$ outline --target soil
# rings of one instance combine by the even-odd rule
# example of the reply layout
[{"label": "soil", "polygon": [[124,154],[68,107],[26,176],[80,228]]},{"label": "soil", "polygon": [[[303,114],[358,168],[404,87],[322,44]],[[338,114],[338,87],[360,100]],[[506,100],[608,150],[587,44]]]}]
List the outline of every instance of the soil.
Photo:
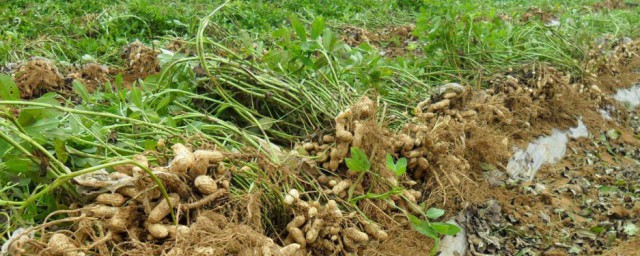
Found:
[{"label": "soil", "polygon": [[608,256],[635,256],[640,255],[640,252],[638,248],[640,248],[640,237],[636,237],[636,238],[630,240],[622,243],[603,254],[603,255]]},{"label": "soil", "polygon": [[66,76],[65,81],[67,84],[71,84],[75,80],[79,81],[86,86],[89,92],[92,92],[99,88],[110,79],[109,74],[109,68],[105,66],[99,64],[93,63],[83,65],[78,71],[70,73]]},{"label": "soil", "polygon": [[127,62],[127,66],[129,74],[134,74],[136,77],[143,78],[149,75],[154,74],[160,71],[159,61],[157,57],[158,51],[147,46],[138,41],[134,41],[134,42],[130,44],[124,49],[124,53],[122,56]]},{"label": "soil", "polygon": [[415,24],[408,24],[406,25],[384,28],[374,31],[369,31],[362,28],[351,26],[345,26],[341,28],[342,40],[350,46],[356,47],[363,43],[369,44],[380,49],[381,55],[391,57],[400,56],[410,52],[415,53],[419,53],[419,49],[410,50],[410,45],[417,43],[417,38],[413,35],[413,31],[415,28]]},{"label": "soil", "polygon": [[165,47],[165,49],[172,51],[176,53],[181,53],[187,55],[191,54],[191,50],[187,44],[188,42],[185,41],[178,38],[176,38],[169,42]]},{"label": "soil", "polygon": [[[131,88],[139,79],[143,79],[148,76],[159,73],[160,69],[160,66],[158,58],[159,50],[157,50],[145,45],[138,41],[134,41],[125,48],[121,57],[126,60],[126,68],[122,69],[114,69],[111,71],[111,75],[122,74],[123,80],[123,86],[126,88]],[[185,42],[178,40],[174,40],[167,46],[169,50],[174,50],[178,52],[188,52],[188,50],[185,46]]]},{"label": "soil", "polygon": [[604,1],[596,3],[591,6],[596,10],[601,10],[620,9],[632,8],[638,5],[636,4],[628,3],[627,4],[625,0],[604,0]]}]

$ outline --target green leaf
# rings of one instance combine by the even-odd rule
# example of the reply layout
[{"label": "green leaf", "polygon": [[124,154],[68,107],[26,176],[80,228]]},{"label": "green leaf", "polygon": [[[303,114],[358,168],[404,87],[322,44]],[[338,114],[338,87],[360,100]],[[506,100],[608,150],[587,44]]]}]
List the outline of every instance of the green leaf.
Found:
[{"label": "green leaf", "polygon": [[333,49],[337,41],[336,37],[334,35],[331,31],[327,29],[323,32],[322,41],[323,46],[327,51],[331,52],[335,49]]},{"label": "green leaf", "polygon": [[571,247],[568,251],[569,253],[574,254],[578,254],[583,251],[582,250],[579,246],[575,246]]},{"label": "green leaf", "polygon": [[19,89],[13,80],[9,75],[2,74],[1,76],[0,74],[0,100],[20,100],[20,94]]},{"label": "green leaf", "polygon": [[300,57],[301,62],[306,66],[309,67],[313,67],[314,65],[313,61],[310,58],[302,56],[303,57]]},{"label": "green leaf", "polygon": [[[8,151],[12,148],[8,142],[4,140],[0,140],[0,156],[1,156],[5,156]],[[0,173],[2,170],[2,168],[0,168]],[[0,163],[1,161],[1,157],[0,158]]]},{"label": "green leaf", "polygon": [[418,218],[412,215],[408,215],[410,221],[414,230],[415,230],[423,235],[424,235],[431,238],[436,239],[438,238],[438,235],[436,231],[431,227],[429,222],[421,220]]},{"label": "green leaf", "polygon": [[397,163],[394,163],[393,156],[392,158],[391,154],[387,154],[386,161],[387,168],[393,172],[397,177],[402,176],[405,172],[406,174],[407,163],[407,159],[403,157],[403,158],[398,159]]},{"label": "green leaf", "polygon": [[154,75],[150,75],[144,78],[143,82],[141,84],[141,88],[147,90],[152,90],[155,88],[157,88],[157,83],[160,77],[160,74],[152,74]]},{"label": "green leaf", "polygon": [[290,17],[290,21],[292,26],[296,32],[300,40],[305,41],[306,41],[307,37],[306,31],[303,25],[296,15],[291,15]]},{"label": "green leaf", "polygon": [[141,90],[134,86],[133,86],[130,91],[130,100],[133,104],[139,108],[142,108],[142,94]]},{"label": "green leaf", "polygon": [[594,233],[599,234],[603,232],[604,232],[605,228],[600,226],[595,226],[590,228],[590,231]]},{"label": "green leaf", "polygon": [[166,125],[170,127],[176,128],[177,126],[177,124],[174,119],[170,116],[166,116],[158,123],[165,125]]},{"label": "green leaf", "polygon": [[461,231],[460,227],[456,225],[448,223],[434,222],[436,223],[431,223],[431,228],[437,232],[444,235],[454,235]]},{"label": "green leaf", "polygon": [[263,117],[258,120],[258,122],[264,131],[268,130],[272,128],[274,124],[278,122],[278,120],[271,118],[267,117]]},{"label": "green leaf", "polygon": [[[41,119],[57,117],[63,113],[58,110],[46,107],[33,106],[31,107],[25,107],[20,113],[18,118],[18,122],[23,126],[27,126],[32,124]],[[45,97],[43,96],[33,101],[35,102],[44,103],[57,106],[60,106],[60,104],[55,98],[49,97]]]},{"label": "green leaf", "polygon": [[78,94],[85,103],[92,103],[92,100],[90,95],[85,85],[81,83],[81,82],[77,80],[73,80],[72,84],[73,84],[74,91]]},{"label": "green leaf", "polygon": [[614,140],[618,139],[620,135],[615,129],[611,129],[606,132],[606,136],[611,139]]},{"label": "green leaf", "polygon": [[436,219],[444,215],[445,211],[442,209],[435,208],[431,208],[427,210],[426,215],[429,219]]},{"label": "green leaf", "polygon": [[118,89],[118,91],[122,89],[124,84],[124,81],[122,73],[118,73],[115,78],[114,80],[114,84],[117,91]]},{"label": "green leaf", "polygon": [[603,142],[607,141],[607,138],[605,134],[601,134],[598,136],[598,140]]},{"label": "green leaf", "polygon": [[396,170],[395,172],[396,176],[400,176],[406,173],[407,167],[407,159],[403,157],[399,159],[398,160],[396,164]]},{"label": "green leaf", "polygon": [[8,157],[5,163],[6,168],[5,170],[10,173],[16,174],[21,174],[28,177],[37,173],[39,173],[39,166],[31,160],[27,158],[17,157],[12,156]]},{"label": "green leaf", "polygon": [[161,112],[170,104],[174,101],[175,98],[176,97],[171,94],[168,95],[163,97],[159,102],[154,111]]},{"label": "green leaf", "polygon": [[387,168],[395,172],[396,166],[396,165],[391,154],[387,153],[386,158],[386,164]]},{"label": "green leaf", "polygon": [[149,140],[149,139],[144,141],[144,148],[147,150],[152,150],[156,149],[157,143],[157,141],[153,140]]},{"label": "green leaf", "polygon": [[317,62],[314,62],[313,67],[314,70],[317,70],[327,65],[328,63],[327,59],[325,58],[320,58],[315,61]]},{"label": "green leaf", "polygon": [[105,92],[109,94],[113,94],[113,87],[110,81],[106,81],[104,84],[104,88]]},{"label": "green leaf", "polygon": [[323,17],[319,17],[315,19],[312,25],[311,34],[311,39],[317,39],[322,33],[324,29],[325,25],[325,23]]},{"label": "green leaf", "polygon": [[598,189],[601,193],[606,194],[613,194],[618,192],[619,190],[617,186],[600,186]]},{"label": "green leaf", "polygon": [[494,165],[489,163],[483,163],[485,162],[481,163],[480,164],[480,168],[484,171],[492,171],[497,169],[498,168]]},{"label": "green leaf", "polygon": [[65,163],[67,162],[68,158],[68,154],[66,150],[65,143],[66,142],[57,138],[53,140],[55,141],[54,142],[53,144],[54,148],[56,157],[60,162]]},{"label": "green leaf", "polygon": [[347,158],[346,157],[345,162],[349,170],[357,172],[364,172],[369,170],[371,165],[365,153],[360,149],[355,147],[351,147],[351,158]]}]

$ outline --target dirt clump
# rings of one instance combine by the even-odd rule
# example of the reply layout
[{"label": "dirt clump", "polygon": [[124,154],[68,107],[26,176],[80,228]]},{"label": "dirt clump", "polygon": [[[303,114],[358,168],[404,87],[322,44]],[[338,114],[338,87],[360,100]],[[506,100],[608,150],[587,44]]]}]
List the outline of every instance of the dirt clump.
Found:
[{"label": "dirt clump", "polygon": [[[610,96],[612,90],[630,84],[634,75],[625,75],[638,50],[630,42],[626,46],[612,47],[613,55],[608,63],[618,63],[607,68],[592,68],[595,80],[573,77],[544,63],[529,64],[516,71],[511,70],[490,78],[490,89],[479,90],[453,83],[441,86],[430,97],[416,106],[413,119],[396,131],[379,126],[374,114],[360,115],[353,113],[369,113],[360,109],[377,109],[365,99],[354,105],[367,106],[341,112],[336,119],[336,130],[319,135],[299,145],[299,151],[315,160],[314,175],[330,198],[348,199],[361,195],[366,191],[381,193],[400,185],[406,189],[407,201],[392,199],[398,208],[411,214],[425,210],[415,205],[443,205],[450,213],[461,209],[464,217],[457,222],[467,227],[470,249],[476,253],[494,254],[541,253],[600,253],[620,240],[628,239],[630,235],[626,233],[637,221],[636,204],[632,196],[624,196],[638,179],[630,171],[634,163],[622,159],[637,157],[635,130],[626,128],[628,111],[620,107],[621,114],[614,117],[616,121],[603,122],[599,109],[616,103]],[[513,147],[523,147],[537,136],[546,135],[553,129],[575,128],[580,118],[592,133],[592,137],[570,140],[569,147],[571,160],[543,168],[535,179],[528,181],[513,179],[506,174],[506,165]],[[386,183],[366,174],[360,183],[344,164],[350,147],[361,147],[371,158],[372,166],[377,166]],[[368,216],[387,227],[391,227],[397,211],[376,200],[367,199],[356,203]],[[407,176],[394,177],[382,166],[380,156],[388,153],[397,158],[407,158]],[[599,80],[612,73],[622,78],[613,85],[601,90]],[[613,179],[603,179],[611,176],[612,169],[606,165],[628,163],[612,170],[621,172]],[[611,199],[607,188],[615,186],[620,193]],[[379,139],[376,144],[361,139],[362,135]],[[349,196],[343,189],[354,184],[353,195]],[[614,240],[601,242],[605,235]],[[586,202],[575,198],[590,198]],[[486,181],[487,177],[493,178],[495,182]],[[594,220],[599,221],[596,227],[592,226]],[[594,137],[600,141],[590,144]]]},{"label": "dirt clump", "polygon": [[191,51],[187,44],[188,42],[178,38],[172,40],[166,45],[165,49],[169,50],[176,53],[181,53],[186,55],[190,55]]},{"label": "dirt clump", "polygon": [[109,68],[103,65],[95,63],[89,63],[84,65],[78,70],[74,72],[69,73],[65,78],[65,83],[70,84],[74,81],[78,81],[87,87],[89,93],[94,91],[108,81],[109,81]]},{"label": "dirt clump", "polygon": [[557,15],[553,13],[549,10],[544,10],[539,7],[533,6],[528,9],[525,13],[521,15],[519,20],[524,23],[537,20],[541,21],[545,26],[558,26],[560,23]]},{"label": "dirt clump", "polygon": [[355,47],[363,43],[369,43],[373,39],[377,39],[377,35],[365,29],[353,26],[346,26],[342,28],[342,35],[343,33],[342,41],[353,47]]},{"label": "dirt clump", "polygon": [[380,49],[381,55],[393,57],[403,55],[410,51],[416,52],[417,53],[420,47],[417,47],[417,37],[412,34],[415,29],[414,23],[400,26],[382,28],[375,31],[370,31],[363,28],[352,26],[345,26],[341,28],[341,40],[351,47],[356,47],[363,43],[369,44]]},{"label": "dirt clump", "polygon": [[592,5],[593,9],[597,11],[605,10],[622,9],[632,8],[638,4],[634,4],[628,3],[624,0],[603,0],[605,1],[598,2]]},{"label": "dirt clump", "polygon": [[362,255],[377,255],[381,256],[392,255],[396,256],[409,255],[420,255],[426,252],[429,252],[434,245],[434,241],[415,231],[409,230],[410,227],[403,225],[398,225],[394,227],[392,226],[388,229],[389,239],[379,242],[377,246],[371,245],[364,249]]},{"label": "dirt clump", "polygon": [[137,40],[125,47],[124,52],[122,56],[126,61],[126,67],[128,68],[128,72],[131,73],[140,78],[143,78],[149,75],[154,74],[160,71],[159,61],[157,57],[158,51],[147,46]]},{"label": "dirt clump", "polygon": [[51,91],[58,91],[62,89],[63,85],[63,78],[55,65],[48,59],[38,57],[34,57],[29,61],[19,66],[13,75],[13,78],[19,89],[21,98],[28,99],[37,97]]}]

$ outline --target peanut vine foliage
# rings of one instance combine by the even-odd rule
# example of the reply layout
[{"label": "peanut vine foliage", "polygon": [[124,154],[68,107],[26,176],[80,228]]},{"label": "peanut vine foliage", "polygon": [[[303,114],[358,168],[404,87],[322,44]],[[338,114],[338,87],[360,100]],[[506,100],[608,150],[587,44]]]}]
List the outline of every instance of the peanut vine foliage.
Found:
[{"label": "peanut vine foliage", "polygon": [[[29,101],[20,100],[18,87],[9,75],[0,75],[0,182],[2,186],[0,193],[0,206],[15,206],[15,216],[20,216],[18,224],[29,224],[41,222],[49,213],[65,208],[59,201],[66,195],[77,195],[72,184],[68,183],[71,178],[96,167],[111,168],[110,163],[123,161],[140,152],[156,149],[160,138],[175,140],[181,137],[200,132],[200,129],[214,129],[192,118],[186,119],[176,115],[179,120],[154,110],[145,101],[149,96],[141,93],[154,87],[149,83],[156,78],[152,76],[138,83],[141,88],[123,89],[122,76],[117,76],[114,84],[107,83],[102,91],[90,93],[82,83],[74,82],[72,86],[77,95],[76,103],[51,92]],[[58,187],[64,188],[67,194],[49,193]],[[215,142],[217,134],[211,133],[208,138]],[[185,98],[179,98],[174,103],[186,102]],[[175,111],[178,105],[170,105]]]},{"label": "peanut vine foliage", "polygon": [[[433,239],[439,244],[440,235],[454,235],[462,230],[455,224],[439,222],[432,222],[428,220],[436,220],[445,214],[444,210],[436,208],[429,208],[421,214],[425,217],[424,221],[420,218],[405,212],[407,217],[415,230],[423,235]],[[357,180],[352,186],[353,189],[357,184],[361,182],[365,173],[370,172],[371,164],[364,151],[355,147],[350,148],[351,157],[344,160],[349,170],[360,173]],[[406,173],[407,165],[407,159],[403,157],[394,162],[392,154],[386,154],[386,167],[394,173],[399,178]],[[368,193],[364,197],[371,198],[386,199],[393,194],[401,195],[404,190],[400,185],[393,188],[391,193],[385,193],[386,197],[385,196]],[[434,246],[434,250],[437,250],[438,246]],[[419,207],[423,209],[426,207]],[[406,203],[412,203],[408,201]]]}]

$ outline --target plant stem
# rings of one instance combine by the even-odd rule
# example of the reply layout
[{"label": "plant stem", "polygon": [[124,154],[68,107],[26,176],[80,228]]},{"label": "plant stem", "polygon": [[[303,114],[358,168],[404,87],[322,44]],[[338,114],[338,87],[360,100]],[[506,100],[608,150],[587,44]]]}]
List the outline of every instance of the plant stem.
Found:
[{"label": "plant stem", "polygon": [[64,107],[55,105],[37,102],[27,101],[6,101],[0,100],[0,105],[16,105],[37,106],[47,108],[51,108],[66,112],[87,115],[99,116],[103,117],[112,118],[120,120],[124,120],[134,124],[156,128],[173,134],[180,132],[180,130],[176,128],[173,128],[153,123],[143,121],[131,118],[108,113],[91,111],[81,110]]}]

